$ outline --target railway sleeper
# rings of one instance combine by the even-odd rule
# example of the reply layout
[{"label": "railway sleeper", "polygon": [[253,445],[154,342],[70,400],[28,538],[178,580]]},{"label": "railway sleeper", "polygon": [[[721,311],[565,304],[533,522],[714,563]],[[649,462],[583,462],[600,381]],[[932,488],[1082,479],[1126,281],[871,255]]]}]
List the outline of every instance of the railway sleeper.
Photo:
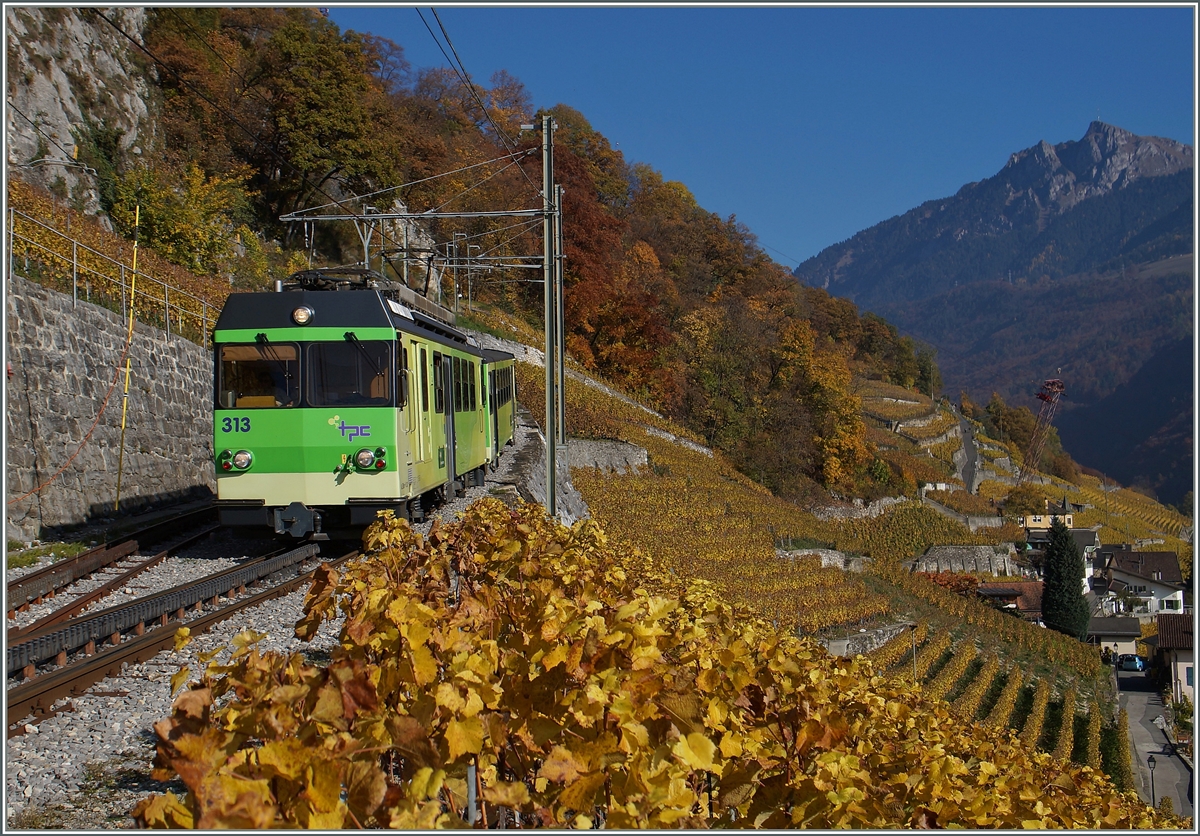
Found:
[{"label": "railway sleeper", "polygon": [[86,655],[94,655],[97,641],[120,635],[146,621],[174,611],[177,619],[182,620],[190,607],[201,613],[205,603],[218,598],[223,591],[242,586],[257,579],[289,580],[298,574],[300,563],[319,554],[319,546],[311,544],[248,565],[221,572],[192,584],[182,586],[127,604],[122,604],[57,628],[35,632],[6,648],[7,672],[11,675],[55,658],[61,649],[67,651],[84,646]]}]

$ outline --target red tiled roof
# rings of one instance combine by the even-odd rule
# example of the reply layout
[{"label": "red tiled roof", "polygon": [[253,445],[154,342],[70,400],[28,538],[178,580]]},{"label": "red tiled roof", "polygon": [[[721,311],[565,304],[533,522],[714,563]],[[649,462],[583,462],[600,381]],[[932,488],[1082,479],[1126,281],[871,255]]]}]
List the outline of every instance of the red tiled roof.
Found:
[{"label": "red tiled roof", "polygon": [[1193,647],[1193,616],[1189,614],[1159,614],[1157,618],[1158,632],[1158,647],[1166,649],[1189,649]]},{"label": "red tiled roof", "polygon": [[1030,581],[1028,582],[1009,582],[983,583],[979,585],[978,591],[983,592],[990,590],[1010,590],[1017,592],[1017,609],[1023,613],[1041,613],[1042,603],[1043,581]]}]

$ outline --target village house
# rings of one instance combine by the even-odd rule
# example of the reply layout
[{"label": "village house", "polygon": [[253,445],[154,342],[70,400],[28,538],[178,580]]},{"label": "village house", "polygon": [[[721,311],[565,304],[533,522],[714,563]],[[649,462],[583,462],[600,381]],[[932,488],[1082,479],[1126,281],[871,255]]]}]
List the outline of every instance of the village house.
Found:
[{"label": "village house", "polygon": [[976,590],[977,594],[998,608],[1009,610],[1026,620],[1041,624],[1043,581],[1039,581],[981,583]]},{"label": "village house", "polygon": [[1158,633],[1156,638],[1158,659],[1167,671],[1172,697],[1177,703],[1185,696],[1194,703],[1194,659],[1192,614],[1182,614],[1162,613],[1157,616]]},{"label": "village house", "polygon": [[1101,617],[1093,616],[1089,623],[1087,634],[1087,642],[1107,650],[1112,654],[1137,654],[1137,643],[1141,636],[1141,626],[1138,618],[1126,617]]},{"label": "village house", "polygon": [[1184,584],[1177,556],[1174,552],[1147,552],[1133,551],[1133,546],[1126,544],[1100,547],[1096,553],[1096,564],[1100,567],[1091,587],[1102,600],[1105,614],[1115,615],[1120,612],[1130,612],[1148,621],[1161,612],[1181,614],[1184,609]]},{"label": "village house", "polygon": [[1100,545],[1098,526],[1093,529],[1073,528],[1074,512],[1083,508],[1079,504],[1071,503],[1065,498],[1061,503],[1046,502],[1046,513],[1039,515],[1018,516],[1018,524],[1025,528],[1026,553],[1023,560],[1040,575],[1043,570],[1044,551],[1049,541],[1049,530],[1056,517],[1067,526],[1074,541],[1084,559],[1084,568],[1081,580],[1082,591],[1085,595],[1094,588],[1091,579],[1099,570],[1096,558]]}]

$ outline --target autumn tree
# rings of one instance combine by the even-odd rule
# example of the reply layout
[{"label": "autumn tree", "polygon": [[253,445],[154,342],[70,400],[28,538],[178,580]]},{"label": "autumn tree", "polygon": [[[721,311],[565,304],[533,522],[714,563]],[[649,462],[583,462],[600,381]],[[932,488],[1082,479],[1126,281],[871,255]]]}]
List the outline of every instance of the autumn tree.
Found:
[{"label": "autumn tree", "polygon": [[[232,176],[207,175],[194,163],[188,163],[181,175],[167,167],[140,166],[126,172],[117,179],[110,216],[118,230],[130,238],[137,236],[142,245],[150,247],[171,261],[194,271],[224,273],[234,257],[237,243],[235,230],[245,222],[248,200],[244,186],[249,170],[235,171]],[[249,239],[254,234],[243,225],[243,234]]]},{"label": "autumn tree", "polygon": [[1003,508],[1006,514],[1014,517],[1045,514],[1046,508],[1046,495],[1037,485],[1026,483],[1012,488],[1003,501]]},{"label": "autumn tree", "polygon": [[997,435],[998,440],[1008,442],[1019,451],[1024,451],[1033,435],[1037,422],[1036,416],[1026,407],[1013,408],[1008,406],[998,393],[993,392],[991,399],[985,408],[985,412]]}]

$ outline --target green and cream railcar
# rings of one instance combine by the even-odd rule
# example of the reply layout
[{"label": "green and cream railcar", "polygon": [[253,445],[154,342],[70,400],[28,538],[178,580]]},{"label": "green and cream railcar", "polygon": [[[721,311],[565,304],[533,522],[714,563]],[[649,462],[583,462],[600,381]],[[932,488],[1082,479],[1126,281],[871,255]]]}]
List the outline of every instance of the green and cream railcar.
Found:
[{"label": "green and cream railcar", "polygon": [[385,509],[417,521],[437,502],[483,480],[485,469],[497,459],[502,429],[512,438],[511,417],[505,431],[491,409],[491,369],[503,366],[512,356],[483,351],[456,328],[406,306],[371,284],[316,290],[304,284],[283,292],[231,294],[214,329],[215,392],[214,431],[218,514],[221,524],[265,529],[299,538],[325,539],[358,531]]}]

